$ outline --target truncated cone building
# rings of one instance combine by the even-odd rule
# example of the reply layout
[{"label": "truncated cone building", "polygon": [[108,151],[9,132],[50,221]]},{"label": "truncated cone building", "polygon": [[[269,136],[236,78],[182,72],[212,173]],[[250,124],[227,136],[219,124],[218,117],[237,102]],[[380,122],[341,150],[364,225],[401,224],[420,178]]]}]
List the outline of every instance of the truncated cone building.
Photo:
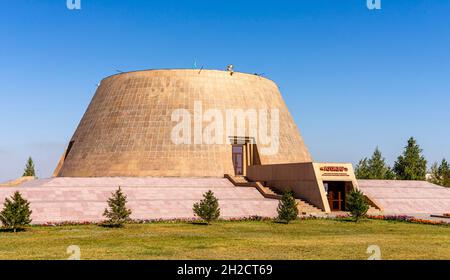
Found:
[{"label": "truncated cone building", "polygon": [[101,221],[108,197],[120,186],[127,196],[133,219],[194,219],[192,205],[201,199],[204,193],[211,189],[219,200],[222,219],[254,216],[275,217],[281,192],[292,189],[297,200],[300,213],[320,215],[334,211],[345,211],[347,193],[359,187],[364,193],[373,213],[410,214],[423,218],[431,213],[441,215],[450,211],[450,189],[423,182],[374,180],[356,180],[351,163],[322,163],[314,162],[291,116],[275,82],[260,76],[229,71],[190,69],[186,70],[152,70],[123,73],[105,78],[100,84],[90,104],[56,167],[53,178],[39,179],[24,177],[0,185],[0,201],[11,196],[17,189],[31,202],[33,223]]},{"label": "truncated cone building", "polygon": [[59,163],[53,175],[58,177],[226,177],[235,185],[257,188],[263,196],[276,198],[279,193],[288,189],[293,190],[297,198],[317,209],[327,212],[345,210],[345,194],[358,186],[350,163],[314,163],[296,125],[289,112],[276,84],[272,81],[261,76],[227,71],[187,69],[181,70],[152,70],[123,73],[105,78],[101,83]]},{"label": "truncated cone building", "polygon": [[[275,83],[265,78],[254,75],[207,70],[154,70],[126,73],[112,76],[103,80],[71,140],[60,167],[56,172],[56,176],[95,177],[122,176],[221,176],[234,173],[232,157],[233,144],[256,144],[249,163],[267,164],[311,162],[311,157],[283,100]],[[279,126],[270,131],[274,120]],[[233,126],[234,131],[230,130],[227,136],[227,127]],[[263,153],[272,146],[274,151]],[[264,132],[263,138],[258,136]],[[257,150],[264,150],[258,154]]]}]

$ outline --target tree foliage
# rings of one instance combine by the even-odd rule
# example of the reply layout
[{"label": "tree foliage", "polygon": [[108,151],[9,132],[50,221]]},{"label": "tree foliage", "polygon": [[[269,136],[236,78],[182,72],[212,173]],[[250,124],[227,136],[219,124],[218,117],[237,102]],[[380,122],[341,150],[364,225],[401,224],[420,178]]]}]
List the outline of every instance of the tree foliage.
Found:
[{"label": "tree foliage", "polygon": [[356,165],[355,170],[355,176],[359,179],[368,179],[371,177],[370,166],[369,168],[368,158],[363,158],[365,159],[360,160],[358,164]]},{"label": "tree foliage", "polygon": [[297,203],[294,197],[294,193],[291,191],[285,191],[282,196],[282,197],[279,202],[277,210],[278,214],[278,221],[288,223],[292,220],[293,220],[297,219],[298,213]]},{"label": "tree foliage", "polygon": [[364,195],[360,190],[356,189],[348,193],[346,197],[346,210],[349,211],[356,222],[360,220],[361,218],[365,216],[369,208],[369,206]]},{"label": "tree foliage", "polygon": [[31,176],[35,177],[36,175],[35,170],[34,163],[31,157],[29,157],[27,161],[26,168],[25,166],[24,172],[22,176]]},{"label": "tree foliage", "polygon": [[433,183],[441,186],[450,187],[450,165],[444,158],[439,165],[438,163],[434,163],[432,167],[431,168],[431,172],[430,176],[429,181]]},{"label": "tree foliage", "polygon": [[199,202],[194,204],[193,207],[193,212],[199,217],[204,220],[208,225],[212,221],[217,220],[220,216],[220,211],[218,199],[214,196],[214,193],[210,190],[203,195],[204,199]]},{"label": "tree foliage", "polygon": [[23,198],[20,192],[16,191],[11,198],[6,198],[4,203],[4,207],[0,214],[0,220],[4,228],[10,229],[15,232],[19,229],[23,229],[23,228],[31,223],[31,216],[32,212],[30,209],[30,204],[27,200]]},{"label": "tree foliage", "polygon": [[107,201],[109,207],[105,209],[103,214],[108,220],[103,224],[107,226],[118,227],[122,227],[124,223],[130,221],[130,216],[132,211],[126,207],[127,201],[127,197],[122,191],[120,186],[117,191],[113,193],[111,197]]},{"label": "tree foliage", "polygon": [[422,150],[417,143],[415,139],[412,136],[408,141],[407,145],[404,150],[403,154],[399,156],[394,166],[394,171],[396,174],[397,179],[404,180],[426,180],[427,167],[426,169],[427,162],[422,154]]},{"label": "tree foliage", "polygon": [[355,169],[355,174],[358,179],[386,179],[388,180],[395,179],[395,174],[391,169],[386,163],[385,159],[382,154],[378,147],[376,147],[375,151],[370,159],[366,158],[362,159],[357,165]]}]

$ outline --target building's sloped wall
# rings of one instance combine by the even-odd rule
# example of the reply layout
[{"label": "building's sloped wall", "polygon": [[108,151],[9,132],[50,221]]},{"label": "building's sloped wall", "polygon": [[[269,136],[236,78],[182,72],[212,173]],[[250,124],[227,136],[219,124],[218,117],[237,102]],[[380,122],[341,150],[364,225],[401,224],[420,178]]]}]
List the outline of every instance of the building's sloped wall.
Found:
[{"label": "building's sloped wall", "polygon": [[352,164],[348,163],[322,163],[311,162],[307,163],[274,164],[264,165],[257,165],[248,167],[247,177],[253,181],[266,182],[269,186],[277,188],[281,191],[290,190],[294,191],[297,198],[301,198],[326,212],[330,212],[330,209],[324,185],[325,181],[337,181],[348,182],[348,187],[347,192],[358,187],[358,183],[355,176]]},{"label": "building's sloped wall", "polygon": [[281,191],[292,190],[297,198],[300,198],[327,212],[330,211],[323,187],[323,183],[318,180],[312,161],[308,163],[276,164],[268,165],[257,165],[248,167],[247,177],[252,181],[265,182],[270,186],[275,188]]},{"label": "building's sloped wall", "polygon": [[450,188],[440,186],[424,181],[381,180],[358,180],[359,188],[368,196],[378,203],[383,210],[385,214],[406,214],[410,215],[425,214],[434,214],[441,215],[445,213],[450,213]]},{"label": "building's sloped wall", "polygon": [[[88,108],[71,140],[73,144],[57,171],[57,176],[68,177],[137,176],[221,176],[227,173],[233,173],[230,143],[209,145],[205,144],[176,145],[171,140],[171,132],[177,122],[171,121],[172,111],[182,108],[187,109],[193,117],[195,101],[201,101],[203,111],[210,109],[217,109],[223,112],[228,109],[279,109],[280,127],[279,152],[273,155],[260,154],[261,164],[268,164],[302,162],[311,162],[311,157],[287,108],[275,83],[267,79],[255,75],[209,70],[150,70],[119,74],[107,78],[102,81]],[[244,135],[231,136],[252,136],[247,129]],[[194,125],[192,121],[191,131],[194,135]],[[258,143],[258,149],[263,148]]]}]

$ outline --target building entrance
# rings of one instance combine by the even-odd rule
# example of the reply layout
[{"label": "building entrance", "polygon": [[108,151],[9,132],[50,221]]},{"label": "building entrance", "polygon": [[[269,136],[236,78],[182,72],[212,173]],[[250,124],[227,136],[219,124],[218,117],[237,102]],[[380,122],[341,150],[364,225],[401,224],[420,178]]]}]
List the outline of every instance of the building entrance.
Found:
[{"label": "building entrance", "polygon": [[324,182],[325,189],[327,193],[327,196],[331,212],[332,211],[345,211],[345,202],[346,190],[346,186],[345,182],[331,181],[327,181],[329,182]]},{"label": "building entrance", "polygon": [[232,150],[232,158],[234,169],[235,175],[239,175],[239,176],[243,175],[243,153],[244,149],[243,145],[233,145]]}]

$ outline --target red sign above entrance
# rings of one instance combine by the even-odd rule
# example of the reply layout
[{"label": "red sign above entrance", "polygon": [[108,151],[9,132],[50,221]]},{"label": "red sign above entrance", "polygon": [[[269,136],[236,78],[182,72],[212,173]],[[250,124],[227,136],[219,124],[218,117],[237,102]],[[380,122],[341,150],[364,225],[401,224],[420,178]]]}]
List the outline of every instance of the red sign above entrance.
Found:
[{"label": "red sign above entrance", "polygon": [[348,170],[348,168],[340,166],[325,166],[320,168],[321,171],[332,172],[347,172]]}]

